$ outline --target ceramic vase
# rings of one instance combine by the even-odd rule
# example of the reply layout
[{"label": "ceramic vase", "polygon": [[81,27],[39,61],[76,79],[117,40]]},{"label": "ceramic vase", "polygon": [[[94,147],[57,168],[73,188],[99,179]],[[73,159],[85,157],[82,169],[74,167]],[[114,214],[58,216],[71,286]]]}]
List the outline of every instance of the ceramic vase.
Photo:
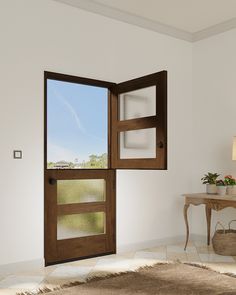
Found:
[{"label": "ceramic vase", "polygon": [[227,188],[226,193],[227,191],[227,195],[235,195],[236,193],[236,185],[228,185]]},{"label": "ceramic vase", "polygon": [[226,191],[227,187],[225,186],[217,186],[217,194],[220,195],[225,195],[226,193]]},{"label": "ceramic vase", "polygon": [[216,185],[214,184],[207,184],[206,187],[206,193],[209,194],[216,194],[217,192]]}]

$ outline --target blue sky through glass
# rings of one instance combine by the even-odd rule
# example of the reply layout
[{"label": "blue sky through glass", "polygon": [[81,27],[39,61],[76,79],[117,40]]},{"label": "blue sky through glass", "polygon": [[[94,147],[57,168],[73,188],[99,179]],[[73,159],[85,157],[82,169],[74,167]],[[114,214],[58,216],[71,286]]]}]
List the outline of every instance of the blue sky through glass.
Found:
[{"label": "blue sky through glass", "polygon": [[107,89],[103,88],[73,83],[51,80],[47,79],[47,142],[47,161],[50,162],[66,161],[71,162],[75,162],[75,158],[80,163],[89,159],[89,155],[93,154],[100,155],[107,152],[107,127],[108,110],[107,99]]}]

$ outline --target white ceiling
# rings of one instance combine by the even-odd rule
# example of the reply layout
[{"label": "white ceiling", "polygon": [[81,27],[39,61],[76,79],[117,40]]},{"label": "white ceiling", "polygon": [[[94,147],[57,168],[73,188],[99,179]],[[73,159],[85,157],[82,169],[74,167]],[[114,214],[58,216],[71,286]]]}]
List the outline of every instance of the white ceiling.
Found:
[{"label": "white ceiling", "polygon": [[93,12],[142,27],[189,41],[196,41],[236,27],[236,0],[54,0]]},{"label": "white ceiling", "polygon": [[133,14],[146,18],[150,20],[163,23],[188,32],[193,33],[203,30],[211,26],[224,22],[236,17],[236,0],[95,0],[93,1],[99,3]]}]

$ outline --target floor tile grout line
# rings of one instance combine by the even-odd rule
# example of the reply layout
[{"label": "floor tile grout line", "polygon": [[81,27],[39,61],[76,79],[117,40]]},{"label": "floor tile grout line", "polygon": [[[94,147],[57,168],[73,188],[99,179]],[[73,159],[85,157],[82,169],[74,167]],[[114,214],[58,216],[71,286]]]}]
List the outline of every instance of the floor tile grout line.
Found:
[{"label": "floor tile grout line", "polygon": [[[224,264],[229,264],[235,263],[235,273],[236,271],[236,257],[228,256],[230,257],[226,259],[225,257],[221,258],[213,252],[212,246],[206,246],[202,241],[201,243],[194,241],[188,247],[187,251],[184,251],[182,243],[170,245],[164,245],[141,250],[137,251],[131,251],[126,253],[109,256],[105,258],[101,257],[94,264],[94,261],[91,261],[91,265],[89,265],[89,259],[85,260],[85,265],[81,264],[76,265],[72,263],[63,264],[59,265],[50,271],[43,274],[43,270],[38,270],[33,271],[33,275],[30,276],[30,274],[26,272],[4,276],[0,277],[0,292],[1,290],[1,282],[10,277],[11,276],[15,276],[16,279],[20,277],[43,277],[43,280],[38,284],[41,286],[46,286],[55,284],[57,286],[55,283],[59,281],[60,277],[50,281],[49,278],[54,271],[63,267],[66,269],[68,267],[78,268],[89,267],[91,268],[87,274],[80,274],[79,278],[85,279],[89,277],[94,273],[96,273],[96,267],[99,263],[99,261],[107,262],[107,272],[115,273],[117,266],[112,266],[113,262],[118,263],[118,265],[122,270],[122,261],[124,262],[123,267],[128,269],[126,270],[132,270],[138,268],[138,264],[142,261],[147,263],[147,265],[151,261],[160,260],[161,256],[163,261],[167,261],[179,259],[179,260],[187,262],[193,262],[193,260],[198,260],[196,262],[205,264],[208,263],[212,263],[219,267]],[[68,281],[70,278],[67,272],[67,277],[63,278]],[[104,268],[106,272],[106,262],[102,268]],[[178,252],[171,252],[175,249]],[[213,261],[218,259],[222,261]],[[70,279],[74,280],[74,277],[72,278]],[[172,257],[172,259],[168,258]]]}]

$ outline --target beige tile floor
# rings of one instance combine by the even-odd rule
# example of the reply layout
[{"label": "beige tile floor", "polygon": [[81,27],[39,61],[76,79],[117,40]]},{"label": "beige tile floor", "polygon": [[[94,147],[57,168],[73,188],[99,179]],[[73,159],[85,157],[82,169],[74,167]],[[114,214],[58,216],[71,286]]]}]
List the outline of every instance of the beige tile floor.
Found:
[{"label": "beige tile floor", "polygon": [[212,246],[207,246],[204,242],[194,241],[189,243],[187,250],[184,252],[184,245],[181,243],[173,245],[165,245],[142,250],[138,251],[100,257],[77,261],[48,267],[29,272],[13,274],[13,273],[5,277],[0,277],[0,295],[12,295],[18,292],[28,291],[35,292],[39,289],[46,287],[53,288],[69,282],[78,281],[84,281],[88,278],[97,275],[102,276],[110,273],[126,271],[133,271],[142,266],[148,265],[152,265],[158,262],[168,261],[169,262],[175,261],[199,263],[210,267],[218,271],[236,273],[236,257],[228,256],[222,256],[215,254]]}]

